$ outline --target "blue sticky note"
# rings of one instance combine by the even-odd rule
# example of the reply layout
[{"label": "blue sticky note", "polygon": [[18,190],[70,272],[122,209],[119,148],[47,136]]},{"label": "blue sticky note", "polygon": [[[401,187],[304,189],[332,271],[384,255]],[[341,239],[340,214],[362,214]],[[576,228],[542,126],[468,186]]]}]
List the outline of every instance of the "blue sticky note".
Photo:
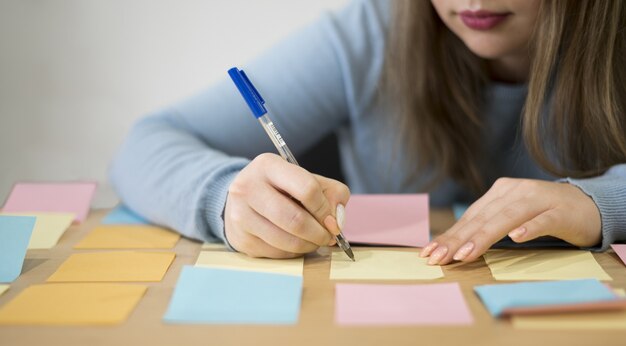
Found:
[{"label": "blue sticky note", "polygon": [[453,210],[454,216],[456,220],[459,220],[465,212],[469,207],[468,205],[464,204],[453,204],[452,208]]},{"label": "blue sticky note", "polygon": [[101,223],[104,224],[118,224],[122,225],[137,224],[149,224],[149,222],[142,217],[138,215],[123,205],[119,205],[104,217]]},{"label": "blue sticky note", "polygon": [[0,215],[0,282],[12,282],[20,275],[27,249],[36,220],[36,217],[28,216],[4,216]]},{"label": "blue sticky note", "polygon": [[538,282],[527,282],[508,284],[486,285],[474,287],[474,289],[490,313],[496,317],[500,316],[505,309],[519,307],[534,307],[550,305],[560,305],[606,301],[618,299],[610,289],[599,281],[594,279],[585,279],[583,280],[573,280]]},{"label": "blue sticky note", "polygon": [[178,323],[239,324],[293,324],[297,323],[301,303],[302,277],[282,274],[267,273],[185,266],[180,276],[164,318],[165,322]]}]

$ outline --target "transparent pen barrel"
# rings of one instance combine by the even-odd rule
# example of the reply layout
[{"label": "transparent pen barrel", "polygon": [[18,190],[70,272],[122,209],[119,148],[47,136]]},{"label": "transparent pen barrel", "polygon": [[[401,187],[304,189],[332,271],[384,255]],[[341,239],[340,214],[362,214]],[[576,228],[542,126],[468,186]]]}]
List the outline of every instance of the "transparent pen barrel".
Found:
[{"label": "transparent pen barrel", "polygon": [[287,161],[295,165],[299,165],[297,161],[280,134],[267,114],[257,118],[275,146],[281,156]]}]

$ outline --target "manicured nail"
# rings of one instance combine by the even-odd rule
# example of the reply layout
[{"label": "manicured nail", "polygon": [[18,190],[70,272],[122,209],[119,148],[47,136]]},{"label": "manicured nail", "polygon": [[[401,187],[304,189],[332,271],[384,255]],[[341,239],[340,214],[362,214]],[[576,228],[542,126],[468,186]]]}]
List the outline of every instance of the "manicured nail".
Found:
[{"label": "manicured nail", "polygon": [[469,242],[465,244],[454,254],[453,258],[454,260],[461,261],[467,257],[471,252],[474,248],[474,244],[473,242]]},{"label": "manicured nail", "polygon": [[508,236],[514,239],[517,238],[521,238],[526,232],[526,228],[524,227],[521,227],[509,232]]},{"label": "manicured nail", "polygon": [[430,265],[434,265],[439,263],[443,257],[447,254],[448,250],[449,249],[445,246],[441,246],[443,247],[438,247],[430,257],[428,263]]},{"label": "manicured nail", "polygon": [[340,230],[344,230],[343,229],[345,225],[345,208],[342,204],[338,204],[336,208],[336,216],[337,224]]},{"label": "manicured nail", "polygon": [[438,246],[438,243],[434,242],[433,242],[429,244],[424,248],[422,250],[420,253],[420,257],[425,258],[423,257],[428,257],[433,250]]},{"label": "manicured nail", "polygon": [[334,237],[333,237],[330,241],[328,245],[328,246],[332,246],[336,245],[336,241]]}]

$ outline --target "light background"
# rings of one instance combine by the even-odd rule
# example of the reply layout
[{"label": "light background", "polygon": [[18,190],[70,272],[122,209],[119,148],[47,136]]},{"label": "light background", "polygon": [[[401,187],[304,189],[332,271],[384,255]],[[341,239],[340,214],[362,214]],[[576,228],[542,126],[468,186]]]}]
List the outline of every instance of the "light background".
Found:
[{"label": "light background", "polygon": [[100,183],[93,207],[111,207],[117,199],[107,180],[108,164],[134,121],[144,115],[190,95],[224,76],[228,67],[243,64],[293,31],[319,17],[323,11],[341,8],[347,0],[71,0],[0,0],[0,205],[16,181],[47,181],[94,180]]}]

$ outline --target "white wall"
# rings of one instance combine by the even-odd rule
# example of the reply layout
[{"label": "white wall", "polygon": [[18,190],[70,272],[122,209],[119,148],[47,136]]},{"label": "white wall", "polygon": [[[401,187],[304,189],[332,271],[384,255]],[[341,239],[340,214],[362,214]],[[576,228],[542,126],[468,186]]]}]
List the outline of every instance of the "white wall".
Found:
[{"label": "white wall", "polygon": [[131,125],[138,117],[189,95],[223,76],[227,68],[247,61],[292,31],[318,17],[323,10],[340,8],[346,0],[99,0],[0,0],[0,205],[14,182],[26,180],[96,180],[100,184],[94,207],[112,206],[117,200],[106,179],[108,163]]}]

